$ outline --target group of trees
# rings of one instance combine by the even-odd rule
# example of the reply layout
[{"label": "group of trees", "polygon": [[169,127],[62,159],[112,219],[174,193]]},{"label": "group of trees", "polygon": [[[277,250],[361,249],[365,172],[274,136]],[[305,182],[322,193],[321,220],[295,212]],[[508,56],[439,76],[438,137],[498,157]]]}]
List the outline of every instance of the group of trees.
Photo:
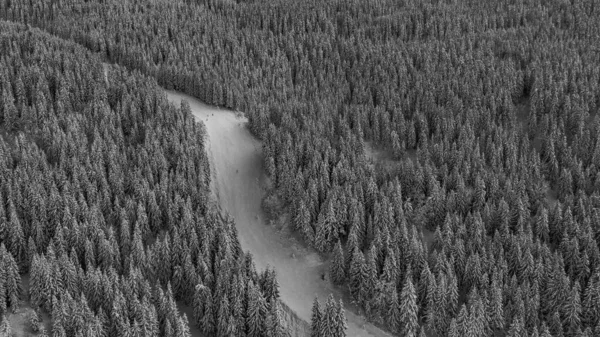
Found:
[{"label": "group of trees", "polygon": [[[98,57],[78,45],[22,25],[0,21],[0,197],[0,320],[5,331],[8,314],[26,300],[51,316],[51,325],[45,333],[52,336],[190,336],[190,320],[205,336],[285,336],[287,332],[279,298],[279,289],[274,270],[256,271],[251,255],[242,252],[233,222],[223,217],[209,201],[209,165],[204,146],[205,130],[194,120],[187,102],[178,107],[170,104],[162,90],[153,79],[118,68],[104,69]],[[177,301],[194,309],[191,318],[182,313]]]},{"label": "group of trees", "polygon": [[7,312],[8,308],[18,305],[21,291],[21,279],[18,266],[13,256],[9,253],[7,251],[4,244],[0,244],[0,265],[2,268],[0,271],[0,316],[4,316]]},{"label": "group of trees", "polygon": [[[487,336],[496,333],[512,336],[600,336],[600,116],[600,71],[597,66],[600,7],[597,1],[415,1],[369,0],[329,1],[259,0],[117,1],[89,2],[82,0],[20,2],[0,1],[2,17],[39,26],[57,35],[70,38],[114,62],[154,77],[163,86],[180,90],[216,105],[242,110],[248,115],[251,130],[264,142],[265,166],[274,184],[268,197],[281,202],[308,244],[331,257],[331,280],[348,290],[370,319],[401,335]],[[396,161],[375,166],[364,157],[365,142],[387,149]]]},{"label": "group of trees", "polygon": [[324,308],[321,308],[319,301],[315,298],[312,309],[311,326],[311,333],[310,337],[346,337],[346,321],[342,301],[336,302],[331,294],[327,300]]}]

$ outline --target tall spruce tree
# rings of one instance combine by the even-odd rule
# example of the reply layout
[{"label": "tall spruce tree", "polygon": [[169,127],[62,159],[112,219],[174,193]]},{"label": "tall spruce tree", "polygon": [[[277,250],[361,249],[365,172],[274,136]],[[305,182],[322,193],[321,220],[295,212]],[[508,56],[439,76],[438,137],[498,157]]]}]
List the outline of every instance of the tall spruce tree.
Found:
[{"label": "tall spruce tree", "polygon": [[414,287],[409,273],[408,273],[403,286],[400,297],[400,323],[402,334],[408,337],[416,337],[419,330],[418,315],[418,309],[416,291]]},{"label": "tall spruce tree", "polygon": [[341,242],[338,240],[333,251],[333,256],[330,263],[330,268],[329,272],[331,277],[332,282],[337,285],[342,284],[346,282],[346,275],[344,265],[345,267],[345,260],[342,247]]},{"label": "tall spruce tree", "polygon": [[320,329],[323,319],[323,313],[320,306],[318,299],[315,297],[314,302],[313,300],[311,319],[311,337],[322,337]]}]

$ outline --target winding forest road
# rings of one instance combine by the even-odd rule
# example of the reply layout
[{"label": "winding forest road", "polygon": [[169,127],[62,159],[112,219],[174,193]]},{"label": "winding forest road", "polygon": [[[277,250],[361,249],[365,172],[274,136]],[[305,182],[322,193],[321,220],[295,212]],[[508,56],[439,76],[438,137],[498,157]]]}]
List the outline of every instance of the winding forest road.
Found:
[{"label": "winding forest road", "polygon": [[187,100],[196,119],[204,123],[208,134],[207,149],[211,164],[211,189],[219,205],[235,219],[241,245],[243,249],[252,253],[257,269],[262,270],[268,266],[275,269],[280,287],[281,299],[302,319],[310,323],[312,303],[316,296],[323,305],[329,293],[333,293],[337,299],[343,298],[348,322],[347,336],[390,336],[389,334],[366,322],[364,318],[354,313],[355,309],[328,281],[322,280],[321,276],[326,270],[326,264],[316,252],[300,247],[271,226],[267,225],[261,206],[261,201],[264,195],[263,187],[266,179],[263,167],[261,143],[251,135],[246,127],[247,119],[236,116],[234,112],[209,106],[189,96],[171,91],[166,91],[169,100],[178,106],[182,100]]}]

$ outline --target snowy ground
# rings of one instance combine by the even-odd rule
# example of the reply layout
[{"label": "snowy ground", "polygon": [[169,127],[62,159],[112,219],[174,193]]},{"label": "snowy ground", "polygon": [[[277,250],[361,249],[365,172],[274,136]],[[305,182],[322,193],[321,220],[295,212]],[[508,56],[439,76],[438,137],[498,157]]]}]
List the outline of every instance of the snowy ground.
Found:
[{"label": "snowy ground", "polygon": [[[258,270],[271,266],[276,270],[282,299],[302,320],[310,321],[311,308],[314,297],[318,297],[322,303],[331,292],[339,299],[341,294],[333,288],[328,281],[322,279],[321,275],[326,271],[326,264],[316,252],[305,249],[266,223],[266,218],[261,208],[261,201],[264,195],[264,188],[266,181],[262,162],[261,145],[249,132],[246,127],[247,120],[238,116],[234,112],[208,106],[189,96],[167,90],[169,100],[178,105],[183,98],[190,103],[191,109],[197,120],[202,121],[206,126],[208,137],[208,153],[211,160],[212,190],[221,208],[229,213],[235,220],[242,248],[252,253]],[[364,318],[353,313],[353,307],[345,302],[348,322],[348,336],[390,336],[386,333],[366,322]]]},{"label": "snowy ground", "polygon": [[[31,327],[29,316],[33,313],[34,309],[29,301],[29,275],[22,275],[21,283],[22,289],[20,298],[21,302],[17,309],[15,311],[9,310],[7,315],[11,330],[10,337],[20,337],[37,336],[39,333],[34,332]],[[40,318],[42,319],[41,325],[47,332],[51,332],[51,318],[43,312]]]}]

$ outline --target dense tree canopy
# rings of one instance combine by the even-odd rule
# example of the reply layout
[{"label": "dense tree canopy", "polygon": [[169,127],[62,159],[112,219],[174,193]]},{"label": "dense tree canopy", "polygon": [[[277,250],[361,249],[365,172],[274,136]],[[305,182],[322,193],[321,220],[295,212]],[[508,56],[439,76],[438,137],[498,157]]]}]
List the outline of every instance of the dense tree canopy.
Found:
[{"label": "dense tree canopy", "polygon": [[[190,336],[188,321],[196,324],[206,336],[237,336],[267,331],[273,336],[284,336],[286,331],[282,321],[277,280],[273,271],[256,272],[251,256],[242,252],[233,223],[223,218],[209,202],[209,166],[204,147],[204,126],[195,121],[186,102],[179,107],[172,106],[153,79],[113,67],[105,73],[98,58],[79,46],[23,26],[0,22],[0,187],[0,317],[4,323],[9,310],[19,306],[22,289],[21,275],[27,275],[31,304],[51,315],[51,335],[59,336]],[[181,313],[176,301],[193,306],[193,318]]]},{"label": "dense tree canopy", "polygon": [[[332,253],[332,281],[345,284],[370,319],[397,333],[417,335],[486,336],[499,331],[512,336],[600,336],[600,142],[598,42],[600,15],[599,1],[393,1],[389,0],[309,1],[275,0],[236,1],[216,0],[177,1],[109,0],[98,2],[75,0],[25,2],[0,0],[0,12],[5,18],[40,26],[59,36],[68,37],[116,63],[152,76],[163,86],[180,90],[213,104],[243,110],[249,118],[251,130],[264,142],[265,166],[274,183],[269,197],[279,199],[307,243],[326,254]],[[15,81],[2,110],[6,130],[22,127],[22,103],[31,81]],[[24,243],[28,232],[14,224],[5,245],[18,262],[30,254]],[[11,216],[23,211],[18,192],[11,187],[4,210],[6,220],[25,228],[28,219]],[[392,161],[373,165],[364,155],[367,145],[391,152]],[[129,130],[127,140],[145,137],[127,117],[119,123]],[[101,249],[88,249],[100,265],[116,263],[118,256],[99,257]],[[125,178],[106,173],[108,187]],[[52,151],[52,158],[69,158],[71,151]],[[105,232],[102,242],[107,246],[119,236]],[[137,209],[123,212],[136,219]],[[129,204],[119,198],[122,209]]]}]

